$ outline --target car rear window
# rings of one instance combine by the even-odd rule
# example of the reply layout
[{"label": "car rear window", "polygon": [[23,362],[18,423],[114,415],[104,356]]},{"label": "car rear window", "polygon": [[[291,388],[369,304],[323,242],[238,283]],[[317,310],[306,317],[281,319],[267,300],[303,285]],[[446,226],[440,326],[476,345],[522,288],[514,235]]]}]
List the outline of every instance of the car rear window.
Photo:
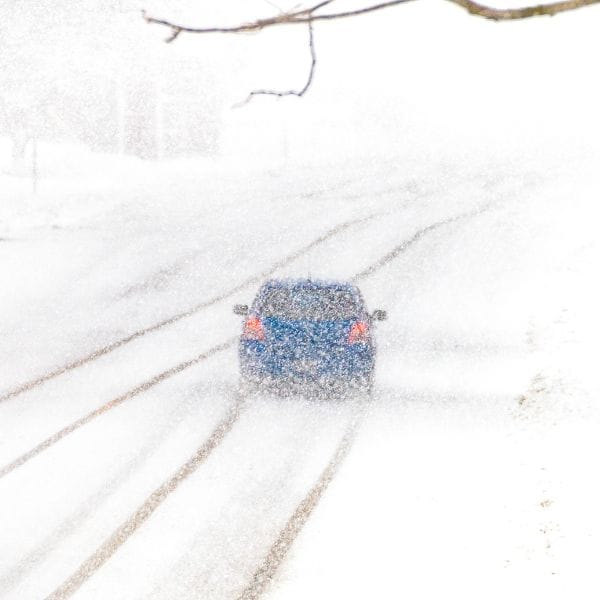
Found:
[{"label": "car rear window", "polygon": [[293,320],[345,320],[357,316],[360,312],[358,304],[354,296],[348,291],[342,289],[328,288],[311,288],[291,289],[281,288],[269,290],[266,294],[259,308],[261,315],[267,317],[276,317]]}]

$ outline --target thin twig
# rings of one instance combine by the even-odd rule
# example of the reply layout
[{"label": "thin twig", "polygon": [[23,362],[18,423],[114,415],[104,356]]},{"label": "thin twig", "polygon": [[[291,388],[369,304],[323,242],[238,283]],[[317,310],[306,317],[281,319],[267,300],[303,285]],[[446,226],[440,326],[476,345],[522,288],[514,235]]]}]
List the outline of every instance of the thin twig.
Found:
[{"label": "thin twig", "polygon": [[181,29],[177,28],[173,28],[170,36],[164,40],[166,43],[170,43],[174,41],[180,34],[181,33]]},{"label": "thin twig", "polygon": [[335,1],[336,0],[323,0],[322,2],[318,4],[313,6],[310,10],[311,13],[313,13],[327,5],[328,5]]},{"label": "thin twig", "polygon": [[298,23],[307,23],[314,20],[318,16],[313,13],[318,10],[334,2],[336,0],[322,0],[322,1],[307,8],[281,13],[272,17],[261,19],[255,21],[234,26],[223,26],[204,28],[197,28],[180,25],[164,19],[160,19],[149,16],[146,11],[142,11],[142,15],[147,23],[162,25],[168,27],[173,31],[177,31],[177,35],[182,32],[191,33],[244,33],[258,31],[271,26],[283,24]]},{"label": "thin twig", "polygon": [[181,32],[192,33],[243,33],[257,31],[270,26],[290,22],[290,19],[305,19],[298,22],[308,22],[312,8],[297,11],[279,14],[269,18],[259,19],[255,21],[234,26],[201,28],[195,28],[177,24],[164,19],[159,19],[148,16],[146,12],[142,10],[142,15],[146,22],[152,24],[159,24]]},{"label": "thin twig", "polygon": [[272,7],[276,9],[281,13],[285,12],[280,7],[270,0],[263,0]]},{"label": "thin twig", "polygon": [[252,98],[258,95],[271,95],[281,97],[293,95],[293,96],[302,97],[307,91],[312,83],[315,71],[317,59],[314,44],[314,35],[312,22],[308,21],[309,37],[309,44],[311,56],[311,64],[309,74],[305,84],[301,90],[288,90],[282,91],[262,89],[251,91],[245,100],[235,105],[234,108],[240,107],[250,102]]}]

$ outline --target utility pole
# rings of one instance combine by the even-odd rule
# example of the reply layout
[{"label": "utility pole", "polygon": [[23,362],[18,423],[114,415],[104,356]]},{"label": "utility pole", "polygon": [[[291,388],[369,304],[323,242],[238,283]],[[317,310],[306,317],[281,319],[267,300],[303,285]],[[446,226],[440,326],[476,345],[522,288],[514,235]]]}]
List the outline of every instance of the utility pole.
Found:
[{"label": "utility pole", "polygon": [[154,82],[155,104],[155,154],[157,159],[160,160],[164,158],[165,148],[164,100],[161,84],[157,76],[155,74]]},{"label": "utility pole", "polygon": [[126,103],[123,79],[123,74],[120,69],[117,79],[115,93],[116,91],[116,107],[117,129],[117,151],[119,155],[123,155],[125,153],[126,137]]},{"label": "utility pole", "polygon": [[285,107],[282,108],[282,103],[279,103],[280,109],[282,128],[282,149],[284,166],[288,164],[289,152],[289,141],[288,126],[286,116]]},{"label": "utility pole", "polygon": [[32,184],[33,194],[37,196],[38,184],[38,145],[37,140],[34,136],[32,139]]}]

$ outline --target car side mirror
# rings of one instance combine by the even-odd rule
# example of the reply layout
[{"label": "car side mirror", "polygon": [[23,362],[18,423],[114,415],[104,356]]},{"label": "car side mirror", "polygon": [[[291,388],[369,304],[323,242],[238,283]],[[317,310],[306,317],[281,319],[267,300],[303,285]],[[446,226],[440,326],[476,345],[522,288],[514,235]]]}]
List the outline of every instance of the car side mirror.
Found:
[{"label": "car side mirror", "polygon": [[241,304],[238,304],[234,305],[233,310],[234,314],[242,316],[247,316],[248,314],[248,309],[249,311],[248,305]]},{"label": "car side mirror", "polygon": [[378,321],[382,321],[387,319],[387,312],[384,310],[377,309],[375,310],[374,310],[371,316],[373,320]]}]

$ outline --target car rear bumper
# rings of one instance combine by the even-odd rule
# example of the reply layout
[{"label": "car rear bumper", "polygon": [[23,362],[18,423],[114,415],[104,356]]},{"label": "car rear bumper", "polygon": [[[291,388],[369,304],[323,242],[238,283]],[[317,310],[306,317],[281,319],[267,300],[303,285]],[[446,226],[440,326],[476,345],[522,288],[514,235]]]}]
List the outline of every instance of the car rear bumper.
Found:
[{"label": "car rear bumper", "polygon": [[345,396],[354,392],[363,393],[370,393],[372,386],[372,376],[361,378],[344,379],[340,378],[326,378],[300,379],[292,377],[252,376],[242,375],[241,383],[242,389],[246,392],[266,391],[281,395],[299,394],[317,397]]},{"label": "car rear bumper", "polygon": [[311,354],[296,356],[282,356],[271,352],[262,344],[241,342],[239,349],[240,368],[242,376],[248,380],[267,384],[271,383],[276,384],[302,385],[312,383],[323,385],[333,385],[340,382],[345,382],[349,384],[370,381],[374,367],[374,351],[371,346],[360,345],[344,347],[333,352],[320,355]]}]

